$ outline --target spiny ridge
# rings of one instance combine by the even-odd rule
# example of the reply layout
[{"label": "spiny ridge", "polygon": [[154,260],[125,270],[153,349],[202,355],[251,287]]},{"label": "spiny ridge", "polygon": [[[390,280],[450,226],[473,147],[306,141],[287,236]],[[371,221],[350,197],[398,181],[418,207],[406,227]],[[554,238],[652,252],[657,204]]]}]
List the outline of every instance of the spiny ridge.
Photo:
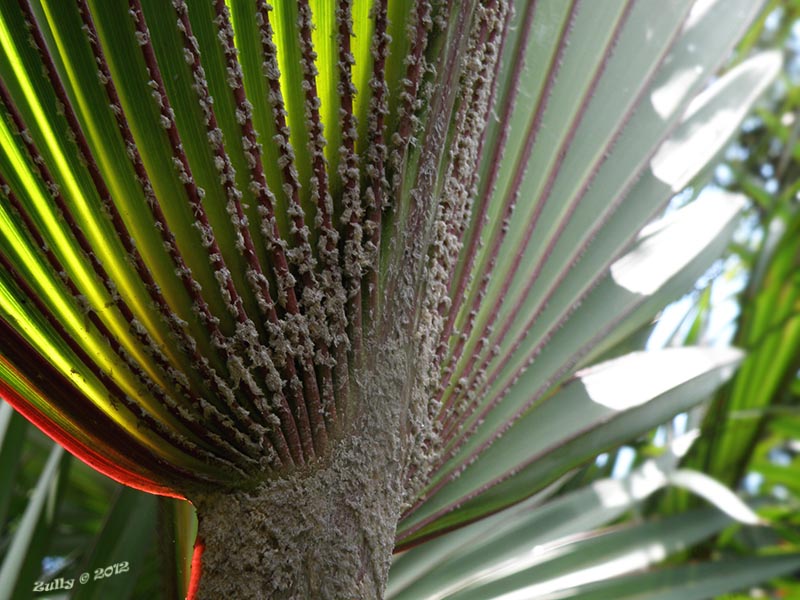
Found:
[{"label": "spiny ridge", "polygon": [[[320,18],[308,0],[275,10],[262,0],[240,13],[223,0],[201,7],[188,0],[127,0],[127,37],[113,40],[98,15],[120,14],[120,8],[77,1],[78,36],[96,71],[97,89],[78,99],[75,79],[65,75],[59,49],[47,29],[72,26],[37,18],[29,0],[23,0],[20,9],[51,92],[42,96],[60,115],[80,166],[66,165],[38,148],[18,108],[29,100],[15,85],[10,91],[0,80],[0,100],[33,176],[48,194],[66,241],[50,249],[38,207],[17,189],[19,178],[0,179],[3,196],[15,212],[19,229],[58,280],[62,296],[85,312],[91,335],[79,336],[61,323],[46,301],[29,303],[116,404],[124,407],[127,428],[146,427],[181,472],[203,465],[188,487],[210,482],[233,486],[294,471],[324,458],[340,436],[350,435],[370,384],[369,369],[384,358],[374,355],[374,345],[389,335],[393,352],[413,351],[416,368],[398,402],[407,402],[410,435],[431,453],[443,424],[453,425],[442,412],[442,377],[449,375],[452,293],[450,282],[460,273],[477,187],[475,173],[508,6],[503,0],[467,3],[451,25],[441,18],[449,4],[427,0],[409,3],[404,18],[409,42],[392,40],[389,0],[371,0],[367,28],[362,0],[337,0],[324,15],[334,34],[334,53],[314,47]],[[101,209],[99,233],[87,234],[58,183],[78,169],[78,190]],[[264,102],[255,107],[248,93],[253,70],[244,70],[239,47],[246,33],[258,51]],[[1,250],[2,268],[21,298],[37,294],[14,252]],[[130,198],[118,198],[119,181],[109,179],[106,149],[118,150],[135,185]],[[91,283],[62,254],[73,249],[84,259]],[[124,265],[110,269],[104,250],[122,249]],[[128,289],[142,289],[144,298],[125,298],[118,286],[123,275]],[[153,230],[144,232],[129,212],[140,208]],[[114,125],[113,135],[104,130],[93,109]],[[419,475],[426,471],[425,460],[413,460]],[[146,136],[163,141],[159,155]],[[69,416],[79,428],[85,416],[76,412]],[[371,31],[371,40],[358,39],[354,32]],[[365,89],[358,89],[353,74],[358,70]],[[432,76],[435,69],[444,73],[439,87]],[[90,348],[90,340],[103,340],[102,349]],[[277,156],[277,166],[265,163],[266,155]],[[16,39],[16,52],[31,52]],[[176,30],[166,46],[165,29]],[[268,140],[255,124],[268,127]],[[199,115],[187,126],[184,115]],[[196,21],[211,14],[211,24]],[[445,43],[429,44],[438,35]]]}]

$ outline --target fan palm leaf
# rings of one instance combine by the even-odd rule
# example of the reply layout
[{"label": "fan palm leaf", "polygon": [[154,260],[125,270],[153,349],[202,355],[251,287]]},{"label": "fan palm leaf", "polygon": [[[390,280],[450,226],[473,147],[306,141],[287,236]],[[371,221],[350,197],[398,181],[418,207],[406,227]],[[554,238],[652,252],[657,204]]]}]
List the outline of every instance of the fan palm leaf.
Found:
[{"label": "fan palm leaf", "polygon": [[[129,0],[124,2],[24,0],[0,6],[0,394],[47,434],[102,473],[141,490],[190,500],[199,511],[200,597],[373,597],[383,592],[392,551],[488,515],[532,494],[589,458],[687,407],[728,376],[739,355],[709,351],[661,357],[671,376],[633,387],[615,401],[586,382],[624,386],[635,371],[658,372],[658,364],[637,355],[570,376],[645,322],[707,266],[723,245],[741,200],[693,211],[636,236],[714,158],[780,67],[775,53],[758,55],[704,88],[759,7],[749,0],[447,2],[367,0],[275,2]],[[666,402],[691,384],[698,384],[682,405]],[[642,279],[653,256],[661,258],[656,275]]]}]

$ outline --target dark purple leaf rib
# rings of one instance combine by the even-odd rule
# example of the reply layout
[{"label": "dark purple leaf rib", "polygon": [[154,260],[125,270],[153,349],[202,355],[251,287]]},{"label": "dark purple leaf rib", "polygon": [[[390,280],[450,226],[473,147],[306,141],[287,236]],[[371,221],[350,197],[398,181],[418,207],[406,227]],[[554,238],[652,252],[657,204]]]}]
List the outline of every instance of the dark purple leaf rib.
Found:
[{"label": "dark purple leaf rib", "polygon": [[[526,142],[522,152],[517,160],[511,189],[513,193],[506,194],[501,211],[502,221],[495,229],[492,236],[492,244],[488,254],[488,259],[478,274],[478,290],[473,295],[473,302],[463,331],[461,331],[449,360],[455,367],[454,381],[458,381],[462,372],[473,373],[472,369],[476,360],[477,352],[470,355],[463,368],[459,368],[455,365],[460,361],[466,340],[471,337],[475,320],[486,292],[490,273],[494,270],[499,254],[499,250],[504,240],[517,202],[521,184],[529,163],[533,147],[538,139],[538,135],[546,108],[561,65],[563,55],[566,50],[569,34],[577,14],[578,0],[572,0],[570,11],[560,34],[556,52],[551,59],[544,88],[538,99],[526,137]],[[453,407],[458,394],[453,392],[443,404],[443,414],[455,414]],[[530,223],[534,228],[543,209],[543,204],[538,201]],[[448,386],[442,385],[441,392],[443,396],[448,392]],[[505,280],[504,291],[510,286],[510,280]],[[446,417],[445,427],[452,425]],[[499,297],[505,297],[503,292]]]},{"label": "dark purple leaf rib", "polygon": [[[425,65],[424,55],[433,23],[431,16],[432,8],[430,0],[419,0],[415,3],[416,9],[411,50],[406,58],[407,69],[403,84],[403,90],[400,95],[400,104],[398,110],[399,119],[396,133],[393,139],[392,165],[397,169],[397,177],[401,173],[400,164],[415,128],[417,109],[417,102]],[[392,187],[398,188],[400,181],[396,177]]]},{"label": "dark purple leaf rib", "polygon": [[[244,311],[242,301],[236,290],[214,235],[201,200],[201,194],[191,174],[191,168],[183,148],[160,71],[139,0],[128,0],[147,71],[159,99],[160,112],[170,144],[176,169],[182,181],[190,204],[197,220],[196,225],[209,254],[209,258],[229,309],[241,327],[248,329],[251,323]],[[207,305],[203,303],[197,307],[201,318],[209,330],[216,345],[224,355],[231,368],[242,375],[243,388],[249,400],[264,420],[269,424],[272,411],[263,392],[244,363],[219,328],[218,320],[211,313]],[[282,436],[273,436],[273,443],[285,464],[304,463],[301,435],[291,410],[282,391],[282,383],[271,362],[266,368],[273,367],[268,383],[269,391],[273,394],[274,406],[281,424]],[[305,431],[307,437],[311,434]]]},{"label": "dark purple leaf rib", "polygon": [[[30,163],[48,190],[60,214],[78,245],[112,299],[114,306],[120,310],[130,326],[135,329],[135,320],[128,306],[118,295],[113,282],[92,250],[90,243],[75,220],[48,168],[43,158],[34,144],[25,124],[6,87],[4,82],[0,79],[0,99],[20,137],[30,158]],[[95,365],[92,360],[52,315],[45,313],[51,323],[65,340],[71,348],[94,373],[102,383],[121,399],[133,414],[138,414],[142,421],[153,428],[153,431],[171,443],[185,451],[194,445],[148,413],[127,396],[114,380]],[[35,291],[31,290],[13,269],[13,265],[4,254],[0,254],[0,260],[5,268],[14,276],[17,284],[32,295],[31,301],[42,302]],[[122,348],[112,336],[106,340],[116,352],[121,352]],[[131,358],[126,358],[125,362],[132,363]],[[0,184],[8,188],[4,181]],[[108,331],[103,324],[103,330]]]},{"label": "dark purple leaf rib", "polygon": [[372,93],[368,112],[366,162],[365,170],[366,178],[365,201],[367,206],[364,227],[364,248],[367,286],[366,295],[370,321],[374,323],[379,319],[380,302],[379,285],[379,276],[382,221],[382,216],[388,185],[385,175],[385,165],[387,158],[387,149],[385,141],[385,120],[388,113],[388,86],[386,80],[386,61],[388,56],[390,39],[388,32],[388,0],[377,0],[373,7],[374,35],[371,47],[373,62],[373,72],[369,84]]},{"label": "dark purple leaf rib", "polygon": [[[301,366],[302,386],[299,381],[292,355],[281,356],[278,367],[284,370],[294,403],[305,407],[311,427],[316,452],[322,453],[327,445],[327,433],[313,361],[313,348],[308,342],[309,319],[313,323],[325,320],[318,303],[307,303],[306,314],[301,317],[295,290],[294,279],[289,273],[288,261],[281,242],[274,211],[275,199],[268,187],[263,169],[261,152],[252,120],[252,108],[246,99],[241,68],[238,62],[230,19],[224,0],[215,0],[215,10],[220,42],[226,57],[229,84],[232,89],[250,173],[250,188],[256,192],[263,217],[261,228],[268,243],[268,251],[279,287],[279,297],[283,297],[285,310],[292,316],[283,324],[279,324],[274,304],[269,298],[268,282],[262,273],[255,251],[249,252],[248,259],[257,278],[248,278],[258,282],[260,296],[268,300],[263,306],[275,332],[279,332],[281,327],[287,329],[286,335],[270,341],[276,355],[285,354],[281,338],[298,339],[296,351]],[[314,259],[309,242],[299,198],[300,185],[292,161],[293,153],[289,144],[289,133],[286,124],[282,105],[279,112],[284,126],[276,123],[282,142],[282,154],[285,160],[281,170],[286,184],[291,191],[289,195],[296,246],[292,251],[301,256],[299,261],[304,298],[318,297],[317,284],[314,275]],[[242,234],[247,243],[250,239],[246,225]]]},{"label": "dark purple leaf rib", "polygon": [[344,263],[343,267],[347,298],[347,313],[350,317],[349,328],[350,349],[355,365],[363,364],[363,325],[361,284],[364,261],[362,244],[363,234],[362,225],[364,218],[364,208],[361,203],[359,162],[355,149],[358,125],[353,110],[353,99],[357,92],[352,81],[352,66],[355,61],[351,51],[352,23],[352,0],[339,0],[336,10],[339,79],[338,88],[340,99],[340,115],[342,134],[341,161],[339,165],[339,174],[343,183],[342,198],[342,213],[340,217],[344,232],[342,238]]},{"label": "dark purple leaf rib", "polygon": [[[91,445],[91,449],[111,454],[116,465],[127,472],[157,483],[174,491],[184,491],[192,486],[209,484],[205,478],[190,470],[177,466],[144,446],[128,432],[93,404],[88,402],[72,380],[47,361],[28,340],[0,317],[0,345],[3,349],[2,361],[7,361],[45,397],[59,407],[71,427],[85,431],[104,432],[104,439],[113,440],[113,445],[101,440]],[[58,430],[79,441],[69,429],[59,422],[54,425]],[[40,413],[38,407],[34,407],[35,412]],[[4,387],[0,382],[0,391]]]},{"label": "dark purple leaf rib", "polygon": [[[78,0],[78,6],[87,36],[98,67],[98,76],[103,84],[120,133],[158,231],[161,235],[164,246],[189,296],[195,305],[211,314],[202,296],[199,284],[193,277],[180,252],[152,186],[126,118],[89,10],[85,0]],[[157,284],[146,286],[151,298],[168,326],[172,336],[210,387],[215,398],[222,401],[235,420],[242,424],[249,435],[244,433],[211,402],[203,411],[223,426],[224,430],[253,456],[274,452],[270,445],[276,448],[285,447],[285,441],[270,444],[267,429],[253,420],[245,409],[239,405],[231,389],[211,367],[207,359],[198,352],[196,343],[170,309]],[[283,435],[279,432],[271,434],[279,438]],[[286,463],[287,452],[282,457]]]},{"label": "dark purple leaf rib", "polygon": [[[581,243],[577,245],[570,260],[568,269],[562,270],[543,295],[542,299],[521,328],[515,328],[516,337],[511,347],[495,365],[481,386],[480,390],[489,390],[493,386],[500,374],[523,343],[525,338],[560,286],[601,229],[603,228],[627,195],[636,179],[636,169],[632,169],[631,175],[619,194],[609,202],[605,210],[594,222]],[[657,71],[680,33],[680,29],[676,29],[671,39],[638,90],[623,118],[616,128],[609,142],[608,146],[613,148],[648,89]],[[570,213],[574,211],[589,189],[606,158],[601,155],[592,166],[588,176],[582,184],[571,203]],[[513,320],[521,308],[522,299],[528,294],[533,284],[532,280],[521,294],[519,302],[515,306],[510,319]],[[530,352],[524,364],[528,365],[543,347],[544,342],[540,342]],[[595,284],[588,281],[585,290],[574,304],[579,305]],[[499,340],[503,341],[511,329],[508,321],[499,334]],[[544,254],[543,261],[547,259],[558,239],[553,239]],[[494,406],[503,396],[504,392],[487,404]],[[603,269],[597,271],[602,275],[614,260],[609,260]],[[563,232],[563,226],[557,231],[557,237]],[[563,320],[552,329],[559,329]],[[646,158],[649,162],[652,153]]]},{"label": "dark purple leaf rib", "polygon": [[[500,293],[499,298],[505,298],[521,264],[524,252],[532,240],[541,210],[548,202],[557,177],[598,85],[616,46],[623,29],[633,8],[633,2],[628,2],[618,20],[599,64],[581,100],[576,114],[561,144],[555,153],[556,159],[548,174],[541,194],[537,199],[538,210],[534,219],[529,223],[512,261],[510,269]],[[579,206],[582,196],[578,196],[571,201],[556,230],[550,238],[540,260],[536,262],[534,268],[510,313],[505,319],[498,333],[490,334],[494,327],[498,312],[493,313],[480,335],[489,339],[482,352],[474,352],[470,358],[470,363],[466,368],[473,374],[470,379],[467,394],[478,401],[480,388],[485,390],[486,370],[494,354],[485,350],[496,347],[503,343],[532,288],[569,222],[571,216]],[[521,182],[515,179],[514,186],[509,192],[519,198]],[[454,425],[444,432],[444,438],[451,437]],[[518,345],[524,338],[524,333],[518,336]],[[468,416],[469,409],[463,415]]]},{"label": "dark purple leaf rib", "polygon": [[[213,149],[228,203],[227,210],[238,235],[237,248],[244,257],[248,265],[247,280],[251,283],[258,298],[259,306],[264,309],[273,326],[272,330],[278,339],[271,340],[273,348],[279,350],[267,358],[251,320],[237,316],[241,325],[245,325],[247,338],[246,347],[253,364],[258,365],[257,372],[266,372],[262,378],[269,382],[277,375],[283,382],[284,394],[289,399],[300,434],[300,439],[306,459],[314,458],[315,453],[312,423],[315,430],[324,432],[324,425],[321,421],[321,407],[312,406],[310,412],[305,402],[316,397],[309,392],[304,399],[303,388],[296,372],[294,359],[288,356],[282,356],[284,372],[280,374],[279,365],[274,364],[275,355],[282,351],[277,313],[268,288],[268,281],[263,272],[257,256],[241,201],[241,192],[237,189],[234,170],[224,145],[222,132],[219,128],[201,61],[197,40],[193,35],[186,4],[181,0],[175,0],[173,4],[178,14],[179,29],[184,43],[184,52],[191,69],[194,81],[194,89],[203,112],[208,138]],[[228,14],[217,15],[218,39],[230,37],[232,51],[232,35]],[[240,69],[234,53],[228,67],[228,74],[243,95]],[[237,107],[237,120],[247,122],[251,117],[251,107],[245,101]],[[309,375],[316,390],[312,369]]]},{"label": "dark purple leaf rib", "polygon": [[[479,154],[489,166],[488,176],[481,182],[473,204],[471,229],[466,233],[465,257],[461,260],[460,270],[454,278],[451,295],[453,302],[443,332],[439,355],[440,360],[444,359],[446,350],[450,347],[450,339],[453,333],[456,319],[467,299],[466,290],[473,281],[473,270],[477,253],[482,245],[482,232],[488,224],[488,209],[494,192],[502,161],[509,132],[511,115],[516,105],[517,92],[524,64],[524,58],[530,37],[537,0],[526,3],[525,12],[521,20],[521,29],[517,43],[513,51],[513,64],[508,86],[504,93],[497,119],[500,124],[500,134],[490,153],[484,147],[484,137],[482,136]],[[508,29],[513,11],[509,10],[500,43],[504,46],[508,33]],[[453,361],[448,361],[448,369],[453,369]],[[496,105],[493,100],[489,102],[490,109]],[[443,376],[447,377],[450,373],[446,370]],[[476,169],[476,178],[480,171]],[[496,70],[495,77],[500,72]]]},{"label": "dark purple leaf rib", "polygon": [[[142,381],[147,381],[146,387],[186,426],[207,443],[217,446],[229,459],[247,464],[252,462],[257,446],[248,440],[236,440],[241,436],[219,412],[215,407],[201,398],[191,389],[182,373],[175,370],[146,331],[141,327],[132,326],[131,330],[156,363],[169,384],[177,388],[192,410],[180,407],[157,385],[149,379],[141,368],[117,347],[115,351]],[[45,73],[51,83],[62,108],[82,161],[86,166],[106,211],[122,244],[156,305],[170,313],[165,300],[132,240],[101,175],[70,101],[50,56],[39,27],[28,2],[22,1],[21,6],[34,42],[44,63]],[[43,251],[48,262],[57,274],[66,272],[39,234],[30,217],[14,197],[11,201],[21,216],[29,233]],[[225,431],[234,441],[245,442],[240,450],[235,448],[227,440],[197,423],[203,413],[209,414],[219,431]],[[127,304],[119,298],[115,298],[115,302],[128,323],[132,325],[136,321]],[[94,312],[90,314],[98,321],[95,325],[112,346],[119,346],[112,335]],[[73,281],[67,278],[65,282],[74,298],[80,295]]]},{"label": "dark purple leaf rib", "polygon": [[[305,99],[305,114],[309,133],[312,162],[312,175],[310,185],[312,202],[316,200],[319,235],[319,250],[320,264],[326,275],[321,281],[329,330],[333,373],[335,407],[343,428],[346,423],[350,393],[348,321],[346,310],[347,301],[339,252],[339,233],[333,222],[333,203],[324,151],[326,145],[320,113],[320,101],[316,85],[317,70],[315,62],[317,56],[313,48],[312,37],[313,20],[308,0],[298,0],[299,23],[298,24]],[[268,25],[268,13],[265,9],[261,11],[263,22]],[[263,1],[259,0],[259,6],[263,8]],[[323,396],[327,397],[327,393],[323,389]]]}]

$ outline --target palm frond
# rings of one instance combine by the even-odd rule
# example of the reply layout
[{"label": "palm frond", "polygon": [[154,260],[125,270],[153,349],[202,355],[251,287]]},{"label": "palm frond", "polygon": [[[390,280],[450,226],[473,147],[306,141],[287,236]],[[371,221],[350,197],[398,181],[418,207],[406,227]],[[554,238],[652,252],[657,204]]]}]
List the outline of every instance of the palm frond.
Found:
[{"label": "palm frond", "polygon": [[[35,425],[100,472],[139,490],[192,500],[201,512],[199,547],[207,544],[206,573],[234,588],[206,588],[205,595],[247,595],[251,581],[233,575],[218,518],[230,518],[225,501],[248,514],[250,501],[278,530],[259,539],[287,557],[310,537],[268,506],[303,506],[290,515],[310,527],[343,506],[338,527],[358,529],[357,542],[327,536],[333,554],[352,556],[352,577],[381,591],[393,541],[399,550],[524,501],[583,463],[698,403],[728,376],[741,355],[729,349],[691,349],[627,355],[590,366],[686,289],[723,250],[743,203],[740,196],[696,204],[645,230],[673,195],[703,175],[780,69],[780,53],[763,51],[708,84],[761,6],[752,0],[452,1],[314,0],[263,2],[25,0],[0,5],[0,394]],[[108,518],[98,549],[133,540],[118,515],[133,510],[142,524],[153,519],[155,508],[123,493]],[[623,553],[633,548],[624,528],[603,538]],[[326,561],[334,595],[354,594]],[[316,593],[294,580],[296,597]],[[573,554],[598,555],[582,541]],[[278,577],[258,593],[278,593]],[[665,523],[645,525],[659,536]]]}]

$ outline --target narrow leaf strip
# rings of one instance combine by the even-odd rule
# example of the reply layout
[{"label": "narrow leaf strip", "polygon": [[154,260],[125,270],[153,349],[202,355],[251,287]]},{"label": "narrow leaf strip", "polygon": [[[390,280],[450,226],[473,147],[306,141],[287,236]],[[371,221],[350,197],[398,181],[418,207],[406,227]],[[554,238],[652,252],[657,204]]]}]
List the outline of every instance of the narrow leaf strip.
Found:
[{"label": "narrow leaf strip", "polygon": [[27,505],[10,546],[5,554],[5,558],[0,569],[0,600],[10,600],[16,585],[18,575],[21,570],[22,564],[28,557],[28,548],[32,540],[36,528],[45,508],[46,499],[51,491],[52,485],[58,474],[58,469],[64,453],[62,448],[54,444],[51,450],[46,464],[41,474]]},{"label": "narrow leaf strip", "polygon": [[[175,168],[180,174],[192,208],[197,218],[196,226],[199,231],[224,297],[227,299],[227,307],[242,328],[242,334],[247,337],[252,324],[246,314],[211,228],[202,201],[202,193],[192,178],[190,165],[183,149],[170,104],[150,39],[148,29],[139,0],[130,0],[131,14],[135,24],[142,54],[160,102],[161,116],[170,140]],[[272,372],[269,379],[276,396],[276,407],[281,423],[282,436],[286,437],[287,448],[279,436],[273,436],[273,441],[284,463],[304,463],[302,438],[306,440],[307,448],[311,433],[307,427],[302,436],[284,396],[280,391],[280,376]],[[201,308],[206,326],[211,330],[218,346],[225,353],[231,369],[240,374],[244,380],[244,388],[255,408],[268,423],[271,411],[263,392],[240,356],[233,352],[229,342],[218,328],[217,321],[204,304]],[[271,360],[263,368],[274,372]]]},{"label": "narrow leaf strip", "polygon": [[[201,312],[207,316],[210,312],[201,294],[200,284],[194,279],[175,241],[175,236],[169,226],[144,165],[132,133],[111,74],[90,12],[85,0],[79,0],[79,9],[95,60],[118,127],[156,227],[161,234],[163,244],[188,295],[198,307],[207,307]],[[225,407],[241,422],[249,435],[242,433],[212,402],[204,406],[204,412],[212,417],[231,438],[236,440],[250,455],[258,453],[260,444],[268,442],[265,428],[255,423],[242,407],[238,406],[232,390],[212,368],[208,358],[200,354],[196,340],[185,329],[183,324],[176,318],[167,302],[159,296],[157,287],[147,287],[178,346],[191,357],[193,367],[197,369],[217,400],[225,403]]]},{"label": "narrow leaf strip", "polygon": [[[451,526],[463,520],[473,520],[524,498],[524,489],[529,494],[577,465],[581,456],[588,458],[624,440],[632,431],[643,432],[663,421],[675,412],[684,410],[700,401],[718,385],[731,376],[742,354],[731,349],[681,348],[658,352],[636,353],[598,365],[578,374],[576,379],[520,420],[501,438],[491,446],[482,450],[478,459],[446,486],[441,487],[399,527],[399,538],[402,542],[429,524],[437,522],[439,527]],[[637,386],[627,386],[619,383],[636,376]]]}]

